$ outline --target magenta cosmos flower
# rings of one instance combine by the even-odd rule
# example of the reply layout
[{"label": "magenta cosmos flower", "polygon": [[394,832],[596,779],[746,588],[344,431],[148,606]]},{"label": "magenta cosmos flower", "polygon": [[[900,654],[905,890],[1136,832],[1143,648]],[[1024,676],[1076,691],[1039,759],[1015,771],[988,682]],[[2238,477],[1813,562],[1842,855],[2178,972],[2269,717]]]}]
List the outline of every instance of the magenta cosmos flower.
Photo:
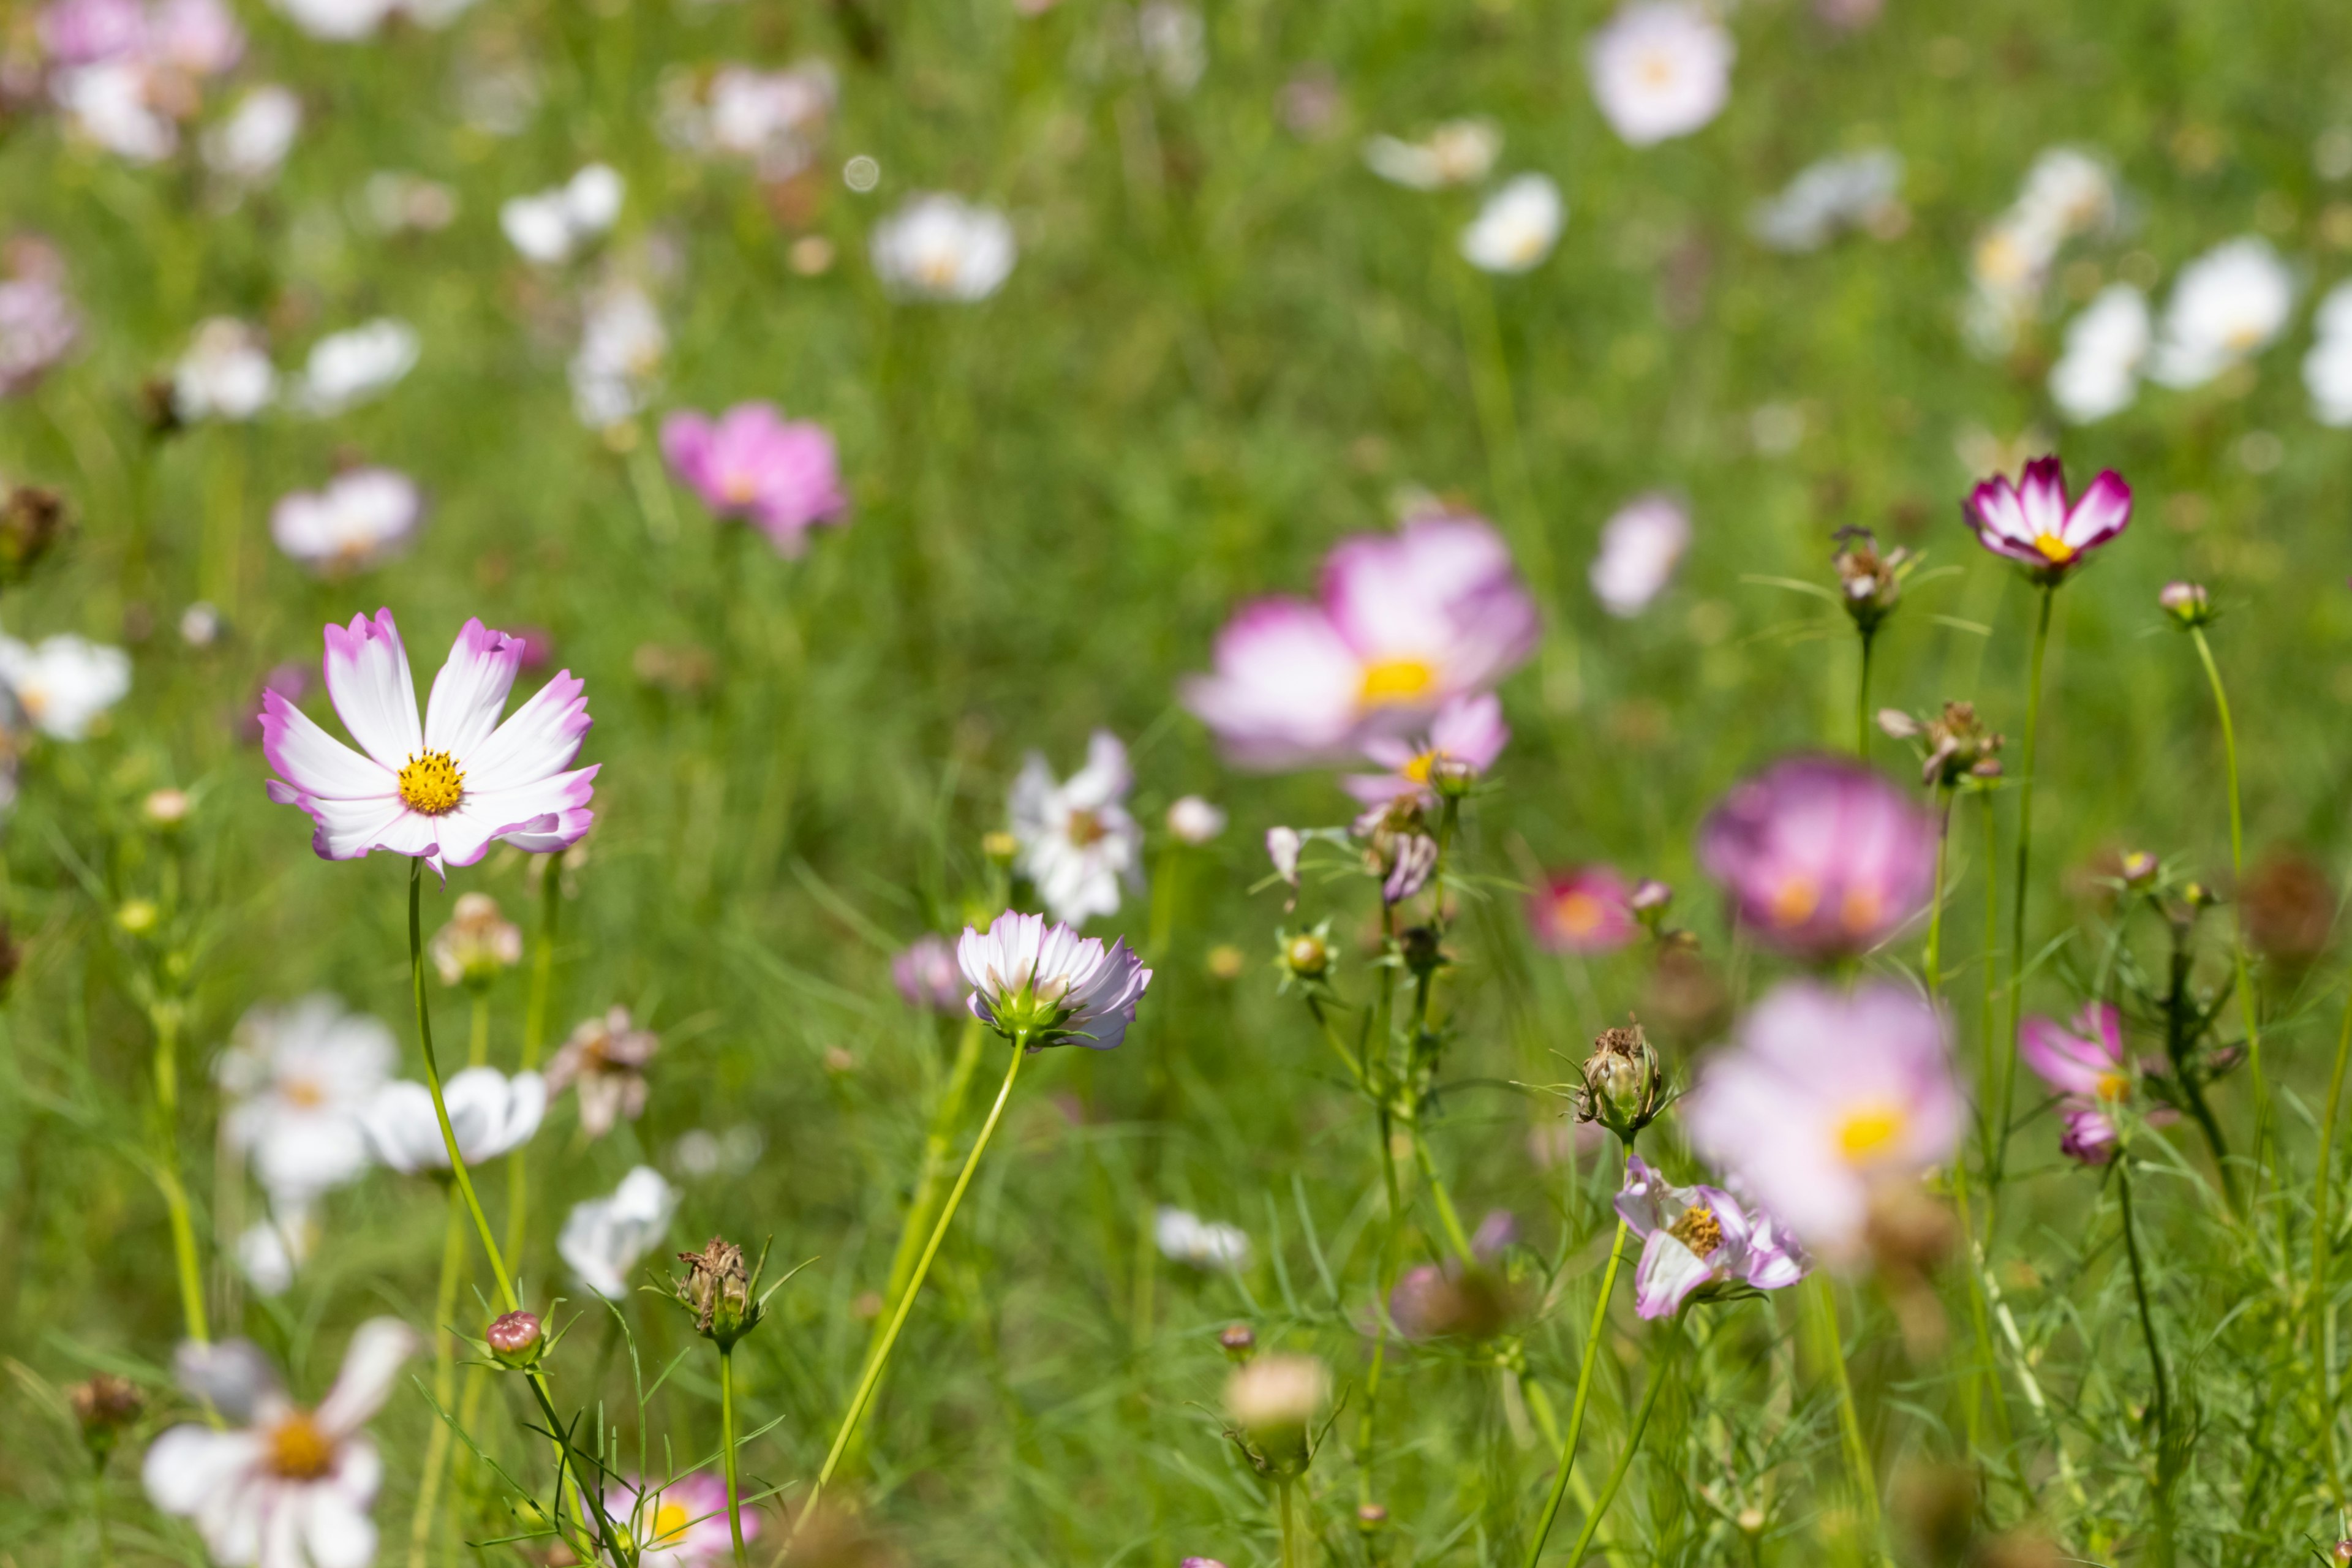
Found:
[{"label": "magenta cosmos flower", "polygon": [[1936,825],[1909,797],[1873,771],[1849,760],[1822,755],[1787,759],[1730,790],[1701,826],[1696,851],[1702,866],[1731,895],[1738,918],[1769,945],[1801,956],[1820,959],[1851,954],[1872,948],[1923,908],[1932,892]]},{"label": "magenta cosmos flower", "polygon": [[2062,580],[2088,552],[2123,531],[2130,521],[2133,492],[2114,470],[2102,470],[2078,500],[2069,499],[2060,458],[2049,456],[2027,463],[2017,484],[2000,475],[1975,487],[1964,507],[1964,519],[1985,548],[2026,566],[2037,580],[2051,584]]},{"label": "magenta cosmos flower", "polygon": [[1968,1108],[1952,1071],[1944,1018],[1910,991],[1889,983],[1869,982],[1848,995],[1810,981],[1791,981],[1773,991],[1742,1021],[1735,1047],[1709,1061],[1682,1108],[1693,1147],[1784,1222],[1809,1248],[1835,1260],[1852,1259],[1860,1250],[1874,1194],[1881,1185],[1911,1181],[1954,1152],[1964,1129]]},{"label": "magenta cosmos flower", "polygon": [[1364,805],[1381,806],[1405,796],[1414,797],[1426,806],[1434,806],[1438,793],[1459,795],[1490,768],[1509,740],[1510,731],[1503,720],[1500,701],[1492,692],[1451,699],[1435,713],[1425,734],[1410,740],[1379,735],[1365,742],[1364,755],[1390,770],[1384,773],[1350,775],[1341,782],[1349,794]]},{"label": "magenta cosmos flower", "polygon": [[1631,942],[1639,929],[1632,909],[1630,888],[1613,867],[1591,864],[1552,875],[1528,899],[1528,920],[1538,944],[1549,951],[1583,954],[1612,952]]},{"label": "magenta cosmos flower", "polygon": [[1269,770],[1343,760],[1375,740],[1409,736],[1427,725],[1448,700],[1485,690],[1532,654],[1540,635],[1539,616],[1498,534],[1482,519],[1452,516],[1413,521],[1393,535],[1360,535],[1342,542],[1326,561],[1318,604],[1284,596],[1244,605],[1216,638],[1213,673],[1183,682],[1182,701],[1216,732],[1231,760],[1243,766]]},{"label": "magenta cosmos flower", "polygon": [[1687,1300],[1718,1299],[1783,1288],[1801,1279],[1811,1262],[1791,1236],[1761,1211],[1751,1211],[1723,1189],[1704,1185],[1675,1187],[1637,1156],[1629,1156],[1624,1184],[1614,1205],[1631,1230],[1645,1243],[1634,1279],[1638,1314],[1647,1320],[1674,1315]]},{"label": "magenta cosmos flower", "polygon": [[834,440],[822,426],[807,421],[787,421],[772,403],[748,402],[735,405],[714,421],[695,411],[675,412],[663,424],[660,445],[672,469],[719,516],[746,518],[762,530],[782,555],[795,558],[803,552],[810,527],[843,521],[849,503],[841,485]]},{"label": "magenta cosmos flower", "polygon": [[580,679],[562,671],[511,716],[499,721],[525,652],[521,640],[468,619],[436,679],[421,724],[407,658],[389,609],[325,628],[324,682],[331,702],[360,750],[341,744],[275,690],[265,690],[262,718],[264,752],[278,776],[268,784],[271,800],[305,809],[315,822],[314,850],[325,859],[354,859],[378,849],[422,858],[436,872],[478,862],[494,839],[533,853],[562,850],[579,841],[593,820],[589,805],[597,765],[567,772],[591,723]]},{"label": "magenta cosmos flower", "polygon": [[[2085,1005],[2074,1020],[2072,1032],[2049,1017],[2031,1016],[2021,1025],[2017,1048],[2021,1060],[2062,1096],[2059,1108],[2063,1126],[2059,1147],[2063,1154],[2084,1164],[2105,1164],[2113,1159],[2122,1142],[2115,1115],[2133,1089],[2123,1037],[2121,1015],[2112,1005],[2096,1002]],[[2148,1116],[2149,1121],[2170,1121],[2174,1113],[2158,1108]]]}]

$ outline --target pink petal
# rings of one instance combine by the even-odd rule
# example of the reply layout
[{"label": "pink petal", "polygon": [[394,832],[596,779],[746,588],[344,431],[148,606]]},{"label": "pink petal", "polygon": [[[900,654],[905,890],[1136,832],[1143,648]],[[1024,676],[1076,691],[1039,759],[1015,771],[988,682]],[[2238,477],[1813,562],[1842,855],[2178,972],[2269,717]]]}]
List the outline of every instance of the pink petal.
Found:
[{"label": "pink petal", "polygon": [[565,847],[576,841],[592,819],[585,811],[593,795],[593,781],[601,763],[576,772],[499,791],[467,790],[457,808],[439,821],[440,851],[450,864],[465,866],[478,862],[490,841],[520,834],[537,842],[559,837],[562,843],[547,845],[546,848]]},{"label": "pink petal", "polygon": [[2069,508],[2061,462],[2054,455],[2030,461],[2025,468],[2019,489],[2020,506],[2030,541],[2045,535],[2063,539]]},{"label": "pink petal", "polygon": [[2065,522],[2063,540],[2079,552],[2119,534],[2129,522],[2133,500],[2129,486],[2113,470],[2103,470],[2074,505]]},{"label": "pink petal", "polygon": [[424,749],[412,675],[391,611],[382,608],[373,621],[356,616],[347,628],[331,625],[325,628],[324,679],[333,706],[360,747],[379,763],[395,771]]}]

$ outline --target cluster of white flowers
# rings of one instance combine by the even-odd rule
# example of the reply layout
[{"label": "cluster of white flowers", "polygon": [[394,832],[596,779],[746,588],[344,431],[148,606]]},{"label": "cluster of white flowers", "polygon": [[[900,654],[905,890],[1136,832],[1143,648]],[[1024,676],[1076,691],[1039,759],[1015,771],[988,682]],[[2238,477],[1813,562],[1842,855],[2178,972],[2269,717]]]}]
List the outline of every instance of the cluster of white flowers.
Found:
[{"label": "cluster of white flowers", "polygon": [[421,354],[418,335],[406,322],[384,317],[321,339],[311,348],[303,369],[282,384],[257,329],[234,318],[214,317],[200,324],[172,374],[173,409],[182,421],[252,420],[275,401],[310,417],[331,417],[377,395],[404,379]]},{"label": "cluster of white flowers", "polygon": [[2067,326],[2063,354],[2050,374],[2050,393],[2063,416],[2076,423],[2094,422],[2123,410],[2136,399],[2142,377],[2179,390],[2200,387],[2258,353],[2284,331],[2294,310],[2294,279],[2270,244],[2255,237],[2242,237],[2217,247],[2184,267],[2176,279],[2158,331],[2145,294],[2128,283],[2111,284]]},{"label": "cluster of white flowers", "polygon": [[500,229],[520,254],[531,262],[551,266],[568,261],[611,228],[619,217],[625,194],[624,178],[607,164],[592,163],[583,167],[564,184],[508,200],[499,209]]},{"label": "cluster of white flowers", "polygon": [[724,65],[707,74],[679,71],[664,79],[657,122],[666,141],[690,153],[748,160],[761,179],[772,182],[789,180],[812,165],[837,100],[837,82],[832,68],[821,60],[809,60],[781,70],[766,71],[738,64]]},{"label": "cluster of white flowers", "polygon": [[[1512,176],[1490,195],[1458,239],[1459,253],[1473,265],[1491,273],[1516,274],[1530,271],[1549,256],[1566,222],[1568,206],[1556,183],[1545,174],[1529,173]],[[1367,166],[1381,178],[1409,188],[1426,191],[1479,184],[1491,173],[1504,144],[1500,131],[1486,119],[1459,119],[1440,123],[1417,142],[1384,134],[1370,137],[1361,150]]]}]

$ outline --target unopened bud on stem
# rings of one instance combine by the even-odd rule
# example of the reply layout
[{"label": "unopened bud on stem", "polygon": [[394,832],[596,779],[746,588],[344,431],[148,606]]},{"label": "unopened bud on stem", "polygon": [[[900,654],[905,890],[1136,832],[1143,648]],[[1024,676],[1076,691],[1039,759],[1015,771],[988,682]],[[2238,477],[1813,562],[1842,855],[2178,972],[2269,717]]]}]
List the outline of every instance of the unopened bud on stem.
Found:
[{"label": "unopened bud on stem", "polygon": [[491,1321],[485,1331],[484,1340],[494,1356],[505,1366],[520,1369],[536,1365],[544,1353],[546,1343],[541,1318],[526,1310],[516,1310],[503,1314]]}]

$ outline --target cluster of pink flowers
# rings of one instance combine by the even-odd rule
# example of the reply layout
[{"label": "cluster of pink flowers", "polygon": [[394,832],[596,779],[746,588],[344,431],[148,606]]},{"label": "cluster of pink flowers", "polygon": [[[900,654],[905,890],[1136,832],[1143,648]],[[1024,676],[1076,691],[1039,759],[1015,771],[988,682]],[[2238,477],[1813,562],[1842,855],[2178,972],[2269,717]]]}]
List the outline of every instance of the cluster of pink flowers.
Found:
[{"label": "cluster of pink flowers", "polygon": [[54,0],[39,16],[38,36],[50,68],[49,92],[78,132],[128,161],[148,164],[171,157],[179,148],[182,126],[200,111],[204,81],[230,70],[243,56],[246,38],[231,10],[219,0]]}]

